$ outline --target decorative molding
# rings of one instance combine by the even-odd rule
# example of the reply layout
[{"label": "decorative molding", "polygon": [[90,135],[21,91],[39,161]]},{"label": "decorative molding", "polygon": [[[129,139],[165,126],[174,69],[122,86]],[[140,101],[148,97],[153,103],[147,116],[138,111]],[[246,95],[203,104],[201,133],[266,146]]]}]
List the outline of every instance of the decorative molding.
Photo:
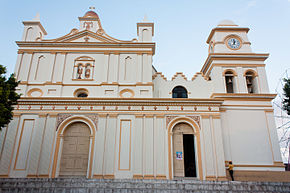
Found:
[{"label": "decorative molding", "polygon": [[[82,115],[80,114],[66,114],[60,113],[62,114],[58,114],[57,119],[57,123],[56,130],[58,130],[59,125],[65,120],[70,117],[74,116],[75,115]],[[98,114],[86,114],[85,116],[90,119],[91,119],[91,120],[95,125],[96,129],[97,128],[98,122]]]},{"label": "decorative molding", "polygon": [[167,78],[161,73],[163,72],[156,72],[152,77],[152,79],[153,81],[156,77],[160,76],[163,80],[167,81]]},{"label": "decorative molding", "polygon": [[[191,119],[197,123],[200,128],[200,116],[185,116]],[[181,117],[179,116],[166,116],[166,127],[168,127],[168,124],[174,119],[178,117]]]},{"label": "decorative molding", "polygon": [[135,174],[137,175],[133,175],[133,179],[143,179],[143,175],[139,175]]},{"label": "decorative molding", "polygon": [[172,81],[178,77],[179,76],[180,76],[186,81],[187,81],[187,77],[181,72],[176,72],[176,74],[172,77],[171,81]]},{"label": "decorative molding", "polygon": [[178,117],[179,116],[166,116],[166,127],[168,127],[168,124],[174,119]]}]

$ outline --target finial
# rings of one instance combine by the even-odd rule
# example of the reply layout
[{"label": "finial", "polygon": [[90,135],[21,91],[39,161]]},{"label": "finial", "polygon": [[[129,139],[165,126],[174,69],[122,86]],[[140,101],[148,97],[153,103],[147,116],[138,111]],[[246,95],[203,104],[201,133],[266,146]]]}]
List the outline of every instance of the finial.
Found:
[{"label": "finial", "polygon": [[147,15],[145,13],[143,20],[143,22],[147,22],[148,20]]},{"label": "finial", "polygon": [[91,10],[92,11],[96,8],[92,6],[88,8]]},{"label": "finial", "polygon": [[33,20],[36,21],[40,21],[40,14],[38,12]]}]

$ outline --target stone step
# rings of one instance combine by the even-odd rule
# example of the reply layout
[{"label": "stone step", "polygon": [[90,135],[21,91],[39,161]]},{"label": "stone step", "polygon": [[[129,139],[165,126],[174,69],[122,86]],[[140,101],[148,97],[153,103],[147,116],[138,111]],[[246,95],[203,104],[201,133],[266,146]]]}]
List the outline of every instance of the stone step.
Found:
[{"label": "stone step", "polygon": [[82,193],[115,192],[154,192],[158,193],[173,192],[252,192],[281,192],[290,193],[290,183],[282,182],[228,182],[226,181],[222,182],[210,181],[188,180],[115,180],[95,179],[73,178],[57,178],[53,179],[37,178],[9,178],[3,179],[0,179],[0,193],[5,192],[21,192],[28,193],[38,192],[36,193],[57,192]]}]

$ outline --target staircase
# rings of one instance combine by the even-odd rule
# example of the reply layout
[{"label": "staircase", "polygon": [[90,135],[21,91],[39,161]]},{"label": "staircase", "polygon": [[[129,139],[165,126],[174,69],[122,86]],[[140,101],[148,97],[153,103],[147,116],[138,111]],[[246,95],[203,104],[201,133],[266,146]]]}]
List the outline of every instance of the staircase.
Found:
[{"label": "staircase", "polygon": [[184,179],[176,180],[122,180],[114,179],[116,180],[73,178],[57,178],[53,179],[37,178],[2,178],[0,181],[0,193],[8,192],[19,193],[86,193],[105,193],[109,192],[128,193],[142,193],[153,192],[157,193],[196,192],[202,192],[206,193],[215,192],[235,192],[252,193],[273,192],[277,193],[281,192],[286,193],[290,193],[290,183],[282,182],[228,182],[204,181]]}]

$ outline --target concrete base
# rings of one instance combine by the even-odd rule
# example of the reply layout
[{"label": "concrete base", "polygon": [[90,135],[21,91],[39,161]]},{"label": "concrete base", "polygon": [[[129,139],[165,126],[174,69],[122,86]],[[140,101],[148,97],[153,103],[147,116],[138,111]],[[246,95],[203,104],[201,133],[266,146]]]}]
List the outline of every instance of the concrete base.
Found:
[{"label": "concrete base", "polygon": [[41,178],[30,178],[32,179],[24,178],[2,178],[0,181],[0,192],[14,192],[31,193],[38,192],[36,193],[57,192],[83,193],[116,192],[145,192],[154,192],[158,193],[177,192],[240,192],[246,193],[259,192],[267,192],[286,193],[290,192],[290,183],[275,182],[245,182],[211,181],[187,180],[110,180],[102,179],[64,178],[47,179]]},{"label": "concrete base", "polygon": [[[290,182],[290,171],[282,171],[284,172],[276,171],[247,171],[235,170],[234,173],[234,179],[237,181],[242,181],[265,182]],[[227,173],[227,178],[230,182],[231,179],[228,170]]]}]

